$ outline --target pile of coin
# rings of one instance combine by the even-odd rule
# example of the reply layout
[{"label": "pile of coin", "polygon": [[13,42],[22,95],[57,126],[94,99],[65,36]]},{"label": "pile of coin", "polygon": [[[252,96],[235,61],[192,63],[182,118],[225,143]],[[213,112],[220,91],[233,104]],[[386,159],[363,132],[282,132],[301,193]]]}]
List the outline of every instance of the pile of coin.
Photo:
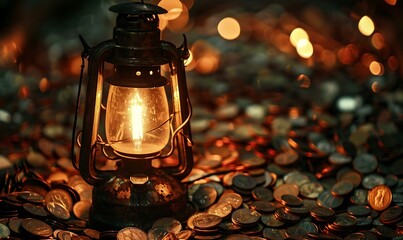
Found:
[{"label": "pile of coin", "polygon": [[[222,67],[214,76],[199,75],[195,72],[188,72],[187,76],[193,108],[192,129],[195,166],[191,173],[184,181],[188,191],[188,205],[182,217],[173,216],[157,219],[149,230],[129,226],[119,230],[93,229],[88,224],[92,188],[81,178],[69,159],[74,106],[77,88],[67,76],[62,84],[45,79],[52,88],[45,91],[38,89],[38,79],[25,77],[19,72],[7,71],[0,82],[0,168],[9,168],[0,179],[0,238],[17,239],[153,239],[164,240],[191,239],[387,239],[403,240],[403,90],[395,89],[397,71],[374,77],[363,79],[346,74],[354,71],[351,64],[340,70],[336,63],[332,71],[317,64],[311,65],[275,48],[283,39],[265,36],[289,17],[285,5],[269,4],[251,19],[258,22],[249,36],[240,41],[227,42],[214,36],[202,36],[207,44],[220,46],[220,60]],[[99,169],[109,169],[109,162],[100,161],[96,163]],[[305,15],[318,16],[320,8]],[[198,33],[190,33],[190,38],[199,39]],[[8,100],[19,94],[16,103]],[[287,36],[283,33],[276,36]]]},{"label": "pile of coin", "polygon": [[[86,199],[92,188],[78,175],[73,175],[69,178],[70,182],[50,181],[52,174],[46,180],[36,173],[35,177],[21,178],[25,180],[14,182],[16,190],[8,193],[4,193],[0,199],[0,209],[1,224],[0,228],[3,229],[0,234],[1,238],[20,239],[99,239],[100,232],[87,226],[89,208],[91,205],[91,201]],[[80,186],[86,186],[85,194],[79,194]]]}]

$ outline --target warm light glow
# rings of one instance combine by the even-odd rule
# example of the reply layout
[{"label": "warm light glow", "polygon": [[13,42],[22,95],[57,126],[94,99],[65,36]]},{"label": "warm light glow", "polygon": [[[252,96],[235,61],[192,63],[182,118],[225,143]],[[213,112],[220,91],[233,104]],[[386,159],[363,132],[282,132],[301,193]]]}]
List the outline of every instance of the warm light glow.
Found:
[{"label": "warm light glow", "polygon": [[345,47],[340,49],[338,52],[338,57],[341,63],[346,64],[351,64],[358,60],[360,54],[357,45],[353,44],[349,44],[349,45]]},{"label": "warm light glow", "polygon": [[39,88],[41,92],[45,92],[48,91],[48,90],[50,86],[49,80],[46,78],[42,78],[39,82]]},{"label": "warm light glow", "polygon": [[142,114],[143,112],[142,101],[138,95],[138,93],[132,101],[131,112],[131,118],[132,124],[131,128],[132,132],[132,140],[134,141],[135,147],[137,150],[141,145],[141,144],[143,137],[143,127]]},{"label": "warm light glow", "polygon": [[111,85],[109,89],[106,111],[105,131],[108,144],[116,151],[126,154],[152,154],[157,153],[165,147],[169,139],[170,134],[169,127],[169,110],[168,101],[164,87],[140,88],[130,88]]},{"label": "warm light glow", "polygon": [[375,93],[379,92],[380,88],[379,87],[379,83],[377,82],[373,82],[371,86],[372,91]]},{"label": "warm light glow", "polygon": [[9,65],[10,64],[14,64],[17,62],[17,58],[20,53],[21,48],[20,50],[22,43],[23,45],[23,32],[18,30],[14,30],[14,31],[10,33],[6,36],[4,38],[0,38],[0,67],[5,67]]},{"label": "warm light glow", "polygon": [[207,42],[202,40],[197,40],[199,41],[194,42],[191,47],[190,49],[192,53],[193,60],[192,61],[191,66],[195,65],[194,68],[198,73],[205,74],[210,74],[214,72],[218,69],[220,61],[220,54],[219,50],[215,48]]},{"label": "warm light glow", "polygon": [[371,18],[367,16],[363,16],[360,20],[358,24],[358,28],[361,33],[366,36],[369,36],[374,32],[375,28],[374,24]]},{"label": "warm light glow", "polygon": [[184,63],[185,67],[189,66],[193,61],[193,54],[191,50],[189,50],[189,56],[185,61],[184,59]]},{"label": "warm light glow", "polygon": [[300,74],[297,78],[298,83],[301,88],[309,88],[311,84],[311,81],[309,77],[304,74]]},{"label": "warm light glow", "polygon": [[216,71],[218,67],[218,60],[216,56],[212,55],[208,55],[204,56],[203,55],[200,59],[199,57],[197,64],[196,69],[199,73],[206,74],[210,74]]},{"label": "warm light glow", "polygon": [[337,58],[336,57],[335,53],[330,50],[326,50],[326,49],[322,51],[320,55],[320,58],[324,65],[328,67],[333,67],[336,63]]},{"label": "warm light glow", "polygon": [[289,44],[288,39],[289,38],[287,34],[279,32],[279,33],[276,34],[274,38],[274,42],[273,42],[276,47],[280,50],[286,53],[290,53],[293,52],[294,48]]},{"label": "warm light glow", "polygon": [[188,8],[186,9],[191,9],[194,3],[194,0],[181,0],[182,4],[186,6]]},{"label": "warm light glow", "polygon": [[369,67],[372,62],[376,60],[376,57],[373,55],[369,53],[365,53],[361,56],[361,60],[362,64],[366,67]]},{"label": "warm light glow", "polygon": [[394,71],[398,69],[399,65],[399,63],[398,59],[394,56],[390,56],[387,61],[389,68]]},{"label": "warm light glow", "polygon": [[380,63],[376,61],[372,61],[374,62],[371,62],[370,67],[369,65],[370,72],[374,75],[382,75],[383,73],[383,65]]},{"label": "warm light glow", "polygon": [[80,55],[75,55],[77,56],[74,56],[70,63],[70,71],[73,75],[78,76],[80,75],[82,60]]},{"label": "warm light glow", "polygon": [[24,99],[29,97],[30,93],[29,87],[25,85],[24,85],[20,87],[19,90],[19,95],[21,99]]},{"label": "warm light glow", "polygon": [[172,31],[180,32],[184,31],[182,29],[186,27],[189,21],[189,13],[185,5],[183,8],[179,16],[176,18],[172,20],[169,20],[168,23],[167,27]]},{"label": "warm light glow", "polygon": [[303,58],[310,58],[313,54],[313,46],[309,40],[305,39],[302,39],[298,41],[296,49],[298,54]]},{"label": "warm light glow", "polygon": [[395,6],[397,4],[397,0],[385,0],[386,3],[390,5]]},{"label": "warm light glow", "polygon": [[291,119],[295,119],[299,117],[300,116],[300,112],[298,108],[296,107],[291,107],[289,110],[289,116]]},{"label": "warm light glow", "polygon": [[159,17],[159,29],[162,31],[167,27],[169,20],[167,20],[164,14],[161,14]]},{"label": "warm light glow", "polygon": [[236,19],[229,17],[222,19],[219,23],[217,27],[218,32],[222,38],[229,40],[233,40],[239,37],[241,31],[240,26],[240,25]]},{"label": "warm light glow", "polygon": [[164,17],[168,20],[172,20],[178,18],[182,11],[182,3],[178,0],[163,0],[157,4],[159,6],[167,10],[169,12],[166,14],[164,14]]},{"label": "warm light glow", "polygon": [[291,43],[294,47],[297,47],[297,43],[302,39],[309,40],[309,37],[307,33],[304,29],[300,28],[295,28],[291,33],[289,38]]},{"label": "warm light glow", "polygon": [[382,34],[378,33],[375,33],[372,37],[372,44],[377,50],[378,48],[378,50],[383,48],[385,44],[385,40]]}]

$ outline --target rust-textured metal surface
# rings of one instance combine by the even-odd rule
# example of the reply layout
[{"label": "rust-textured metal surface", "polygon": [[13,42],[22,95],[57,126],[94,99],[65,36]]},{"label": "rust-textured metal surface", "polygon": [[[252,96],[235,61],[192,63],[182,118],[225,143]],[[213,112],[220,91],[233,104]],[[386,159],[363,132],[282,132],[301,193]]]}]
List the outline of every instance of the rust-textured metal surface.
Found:
[{"label": "rust-textured metal surface", "polygon": [[141,181],[133,183],[133,179],[125,177],[116,177],[109,181],[93,188],[93,204],[90,210],[90,225],[99,229],[120,229],[126,226],[132,226],[139,227],[143,229],[149,229],[154,221],[160,217],[171,216],[185,208],[186,204],[186,191],[183,185],[171,176],[160,170],[151,169],[144,174],[149,177],[147,181],[141,185]]}]

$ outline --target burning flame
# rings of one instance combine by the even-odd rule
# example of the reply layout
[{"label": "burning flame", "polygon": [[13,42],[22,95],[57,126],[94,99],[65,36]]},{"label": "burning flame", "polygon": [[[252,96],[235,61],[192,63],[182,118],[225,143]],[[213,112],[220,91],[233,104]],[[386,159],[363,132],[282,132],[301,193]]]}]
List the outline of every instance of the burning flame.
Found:
[{"label": "burning flame", "polygon": [[131,111],[132,131],[132,140],[133,138],[135,144],[135,148],[140,148],[143,137],[143,130],[142,111],[143,113],[142,101],[141,99],[137,94],[134,99],[132,101]]}]

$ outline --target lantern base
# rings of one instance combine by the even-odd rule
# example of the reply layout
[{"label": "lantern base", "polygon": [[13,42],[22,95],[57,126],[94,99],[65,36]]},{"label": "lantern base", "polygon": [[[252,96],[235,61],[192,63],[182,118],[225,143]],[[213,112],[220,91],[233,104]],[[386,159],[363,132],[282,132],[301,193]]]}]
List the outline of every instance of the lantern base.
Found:
[{"label": "lantern base", "polygon": [[185,209],[187,199],[185,186],[176,179],[161,170],[155,169],[151,169],[145,173],[129,177],[114,177],[109,181],[93,188],[92,204],[89,214],[89,223],[92,228],[103,230],[119,230],[125,227],[130,226],[138,227],[144,230],[149,230],[156,219],[163,217],[174,216]]}]

